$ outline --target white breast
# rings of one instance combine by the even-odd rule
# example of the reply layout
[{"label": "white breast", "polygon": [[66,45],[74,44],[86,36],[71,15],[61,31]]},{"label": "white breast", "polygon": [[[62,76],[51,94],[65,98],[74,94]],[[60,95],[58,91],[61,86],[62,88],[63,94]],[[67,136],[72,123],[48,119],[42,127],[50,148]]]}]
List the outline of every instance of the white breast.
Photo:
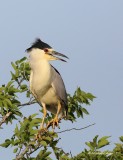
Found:
[{"label": "white breast", "polygon": [[43,95],[47,90],[50,86],[52,80],[50,74],[51,76],[50,70],[50,66],[48,62],[46,61],[40,61],[35,64],[32,64],[30,65],[34,67],[32,67],[32,72],[30,78],[30,82],[31,88],[38,96],[39,94]]},{"label": "white breast", "polygon": [[42,97],[40,97],[40,101],[41,101],[46,104],[50,104],[48,105],[52,104],[56,105],[58,103],[58,99],[54,89],[52,87],[50,88],[49,88],[45,95]]},{"label": "white breast", "polygon": [[[49,75],[50,75],[50,70],[48,74],[48,71],[46,75],[45,73],[47,72],[38,72],[38,69],[36,72],[32,71],[31,70],[30,81],[30,89],[31,91],[34,95],[39,101],[44,103],[47,104],[57,104],[58,101],[57,98],[54,88],[51,86],[52,80]],[[46,71],[45,69],[44,71]]]}]

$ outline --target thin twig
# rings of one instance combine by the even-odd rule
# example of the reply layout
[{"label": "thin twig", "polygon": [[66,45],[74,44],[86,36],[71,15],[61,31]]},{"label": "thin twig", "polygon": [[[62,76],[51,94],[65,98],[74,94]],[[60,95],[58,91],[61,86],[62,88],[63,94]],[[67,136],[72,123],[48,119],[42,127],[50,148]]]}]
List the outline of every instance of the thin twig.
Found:
[{"label": "thin twig", "polygon": [[[29,149],[33,149],[33,147],[30,144],[22,152],[18,154],[17,153],[16,160],[19,160],[22,159],[25,155],[29,156],[30,155],[43,146],[42,145],[38,144],[37,145],[34,150],[31,150],[29,151]],[[28,152],[29,151],[29,152]]]},{"label": "thin twig", "polygon": [[74,130],[82,130],[92,126],[96,124],[94,123],[92,124],[91,124],[82,128],[74,128],[68,129],[61,131],[55,133],[59,133],[68,132]]},{"label": "thin twig", "polygon": [[18,107],[22,107],[28,105],[35,104],[36,102],[35,101],[31,101],[31,102],[24,103],[22,104],[18,104]]},{"label": "thin twig", "polygon": [[73,157],[71,151],[70,150],[70,155],[72,159]]},{"label": "thin twig", "polygon": [[16,157],[16,160],[19,160],[24,157],[24,156],[28,151],[30,146],[27,146],[23,151],[21,154]]},{"label": "thin twig", "polygon": [[42,147],[42,145],[38,145],[34,150],[30,151],[29,155],[30,155]]},{"label": "thin twig", "polygon": [[17,78],[17,82],[18,84],[17,89],[19,89],[19,87],[20,87],[22,82],[23,82],[24,79],[23,78],[19,81]]},{"label": "thin twig", "polygon": [[21,147],[18,152],[16,156],[17,157],[20,155],[22,148],[23,147]]},{"label": "thin twig", "polygon": [[8,112],[2,119],[0,122],[0,127],[4,122],[5,124],[6,119],[12,114],[12,112]]}]

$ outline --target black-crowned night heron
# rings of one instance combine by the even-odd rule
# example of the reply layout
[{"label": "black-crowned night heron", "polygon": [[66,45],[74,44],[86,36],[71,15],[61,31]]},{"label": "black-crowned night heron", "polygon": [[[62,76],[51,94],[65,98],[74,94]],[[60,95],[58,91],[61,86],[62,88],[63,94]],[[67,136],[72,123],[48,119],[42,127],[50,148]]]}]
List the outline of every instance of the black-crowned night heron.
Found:
[{"label": "black-crowned night heron", "polygon": [[40,128],[43,129],[44,127],[44,120],[47,114],[47,110],[54,114],[55,114],[55,118],[50,121],[49,124],[51,123],[53,127],[58,126],[59,119],[60,117],[58,116],[66,116],[67,112],[67,96],[65,86],[60,73],[48,62],[52,60],[57,60],[66,61],[62,59],[55,56],[61,56],[67,58],[69,58],[68,57],[64,55],[53,50],[53,48],[39,39],[35,39],[37,40],[32,44],[32,46],[26,50],[29,54],[29,61],[31,69],[30,80],[30,89],[32,93],[38,102],[43,108],[43,115],[42,122]]}]

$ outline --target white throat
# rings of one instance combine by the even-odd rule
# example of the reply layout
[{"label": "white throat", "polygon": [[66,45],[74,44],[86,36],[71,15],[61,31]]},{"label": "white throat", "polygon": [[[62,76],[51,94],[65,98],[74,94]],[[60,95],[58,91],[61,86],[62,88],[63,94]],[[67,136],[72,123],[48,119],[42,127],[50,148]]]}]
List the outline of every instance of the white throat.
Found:
[{"label": "white throat", "polygon": [[[32,71],[30,78],[30,83],[32,90],[33,90],[38,93],[39,92],[43,94],[45,92],[42,90],[46,90],[47,89],[45,88],[50,86],[52,80],[51,79],[51,72],[50,65],[48,61],[44,59],[34,59],[30,57],[30,61],[31,73]],[[48,85],[49,83],[49,86]]]},{"label": "white throat", "polygon": [[46,74],[47,76],[50,71],[50,65],[47,59],[45,59],[44,55],[45,55],[43,50],[37,49],[33,49],[30,53],[29,60],[31,69],[35,75],[38,74],[39,78],[41,74],[42,79]]}]

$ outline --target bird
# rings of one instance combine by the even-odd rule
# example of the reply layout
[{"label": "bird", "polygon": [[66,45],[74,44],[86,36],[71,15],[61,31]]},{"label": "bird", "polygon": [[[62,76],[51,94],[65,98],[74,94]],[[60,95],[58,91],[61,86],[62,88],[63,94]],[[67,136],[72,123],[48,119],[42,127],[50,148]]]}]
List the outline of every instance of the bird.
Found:
[{"label": "bird", "polygon": [[50,64],[50,61],[57,60],[59,60],[65,62],[67,61],[57,56],[60,56],[65,58],[69,58],[67,56],[56,51],[49,45],[41,40],[42,39],[37,38],[27,50],[26,48],[26,52],[29,53],[29,64],[31,69],[29,82],[30,84],[30,90],[32,94],[40,105],[43,107],[43,116],[42,121],[40,125],[40,130],[44,129],[44,123],[47,113],[47,111],[50,111],[53,115],[54,113],[54,118],[53,118],[48,122],[48,126],[52,126],[54,130],[55,126],[59,126],[59,119],[63,117],[67,116],[68,109],[67,94],[65,86],[62,78],[60,74],[57,69]]}]

